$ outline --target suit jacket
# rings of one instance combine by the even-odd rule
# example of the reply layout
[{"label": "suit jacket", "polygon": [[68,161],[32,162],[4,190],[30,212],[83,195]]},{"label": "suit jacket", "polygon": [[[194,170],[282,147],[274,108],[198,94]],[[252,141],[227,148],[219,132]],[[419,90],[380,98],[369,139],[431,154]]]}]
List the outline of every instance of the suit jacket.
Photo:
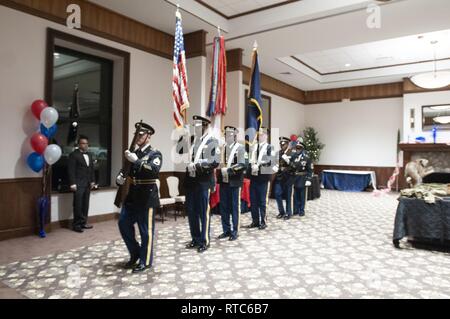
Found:
[{"label": "suit jacket", "polygon": [[90,184],[95,182],[95,173],[93,159],[92,154],[88,153],[89,161],[89,166],[88,166],[82,153],[78,148],[69,155],[68,168],[69,181],[69,185],[77,185],[77,187],[88,187]]}]

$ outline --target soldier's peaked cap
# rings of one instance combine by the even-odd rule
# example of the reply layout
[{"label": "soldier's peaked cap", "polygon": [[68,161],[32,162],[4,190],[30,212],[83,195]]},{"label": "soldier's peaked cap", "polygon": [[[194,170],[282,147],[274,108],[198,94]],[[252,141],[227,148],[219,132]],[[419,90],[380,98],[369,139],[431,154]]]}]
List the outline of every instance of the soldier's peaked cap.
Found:
[{"label": "soldier's peaked cap", "polygon": [[236,127],[230,126],[225,126],[225,131],[231,131],[235,133],[238,133],[238,129]]},{"label": "soldier's peaked cap", "polygon": [[280,143],[289,143],[291,140],[289,138],[285,137],[280,137],[279,139]]},{"label": "soldier's peaked cap", "polygon": [[155,133],[155,132],[154,128],[150,125],[146,123],[142,122],[139,122],[135,124],[135,128],[138,129],[140,126],[139,133],[140,134],[147,134],[154,135]]},{"label": "soldier's peaked cap", "polygon": [[208,119],[204,117],[196,115],[194,115],[193,118],[194,121],[200,121],[205,124],[211,124],[211,121]]}]

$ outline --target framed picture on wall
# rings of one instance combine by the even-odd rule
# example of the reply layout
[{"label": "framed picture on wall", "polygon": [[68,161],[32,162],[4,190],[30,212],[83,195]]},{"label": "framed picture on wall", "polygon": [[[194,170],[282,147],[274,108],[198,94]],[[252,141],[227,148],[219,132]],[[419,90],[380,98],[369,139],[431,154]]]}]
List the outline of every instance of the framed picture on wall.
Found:
[{"label": "framed picture on wall", "polygon": [[[262,95],[262,105],[261,105],[263,117],[263,122],[261,126],[266,127],[270,130],[272,129],[271,124],[271,97],[266,95]],[[247,122],[248,117],[247,106],[249,101],[248,100],[248,90],[245,90],[245,129],[247,130]],[[270,133],[268,137],[268,142],[271,143],[271,138]]]}]

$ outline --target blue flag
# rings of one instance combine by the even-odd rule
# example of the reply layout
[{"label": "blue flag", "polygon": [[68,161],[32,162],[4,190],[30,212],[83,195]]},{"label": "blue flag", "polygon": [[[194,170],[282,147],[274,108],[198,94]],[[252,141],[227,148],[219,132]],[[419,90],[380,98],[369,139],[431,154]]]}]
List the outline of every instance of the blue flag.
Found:
[{"label": "blue flag", "polygon": [[261,88],[261,79],[258,58],[258,54],[256,48],[253,51],[253,60],[250,80],[249,91],[247,106],[247,130],[246,140],[247,144],[252,144],[255,142],[256,134],[260,129],[263,123],[262,107]]}]

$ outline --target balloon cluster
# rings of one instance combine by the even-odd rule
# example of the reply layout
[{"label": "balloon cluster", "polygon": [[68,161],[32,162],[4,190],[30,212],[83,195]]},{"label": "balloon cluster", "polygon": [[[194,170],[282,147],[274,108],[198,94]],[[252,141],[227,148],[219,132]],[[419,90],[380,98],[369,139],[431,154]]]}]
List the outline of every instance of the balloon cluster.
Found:
[{"label": "balloon cluster", "polygon": [[28,156],[27,161],[28,166],[36,173],[40,172],[45,167],[45,162],[50,165],[54,164],[61,158],[62,152],[61,148],[55,144],[49,144],[49,140],[56,134],[57,128],[56,122],[58,121],[59,115],[56,109],[48,106],[46,102],[42,100],[35,100],[30,107],[33,114],[40,122],[40,131],[33,134],[30,141],[34,152]]}]

